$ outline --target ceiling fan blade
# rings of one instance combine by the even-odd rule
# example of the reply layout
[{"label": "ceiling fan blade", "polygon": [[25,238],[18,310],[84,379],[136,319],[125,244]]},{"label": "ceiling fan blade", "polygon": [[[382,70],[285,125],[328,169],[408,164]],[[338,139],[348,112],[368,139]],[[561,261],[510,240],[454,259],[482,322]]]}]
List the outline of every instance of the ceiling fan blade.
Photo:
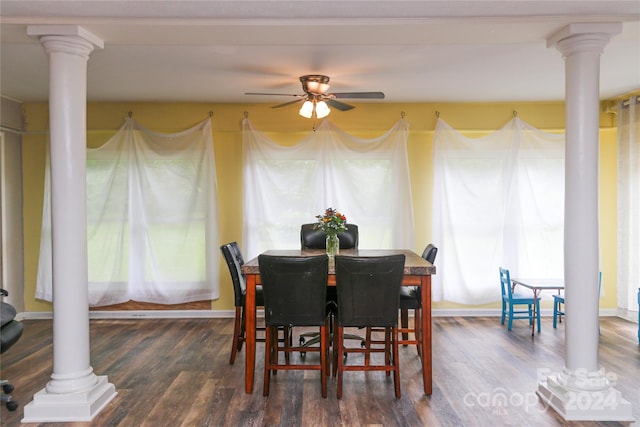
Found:
[{"label": "ceiling fan blade", "polygon": [[273,106],[270,108],[279,108],[283,107],[300,102],[304,100],[304,98],[300,98],[300,99],[295,100]]},{"label": "ceiling fan blade", "polygon": [[261,93],[247,92],[249,93],[245,93],[245,95],[261,95],[280,96],[287,96],[298,97],[302,95],[292,94],[273,93]]},{"label": "ceiling fan blade", "polygon": [[329,94],[339,98],[365,99],[384,99],[385,97],[384,92],[344,92],[340,93],[335,93]]},{"label": "ceiling fan blade", "polygon": [[352,109],[356,107],[353,106],[333,99],[325,99],[326,103],[332,107],[333,107],[341,111],[347,111]]}]

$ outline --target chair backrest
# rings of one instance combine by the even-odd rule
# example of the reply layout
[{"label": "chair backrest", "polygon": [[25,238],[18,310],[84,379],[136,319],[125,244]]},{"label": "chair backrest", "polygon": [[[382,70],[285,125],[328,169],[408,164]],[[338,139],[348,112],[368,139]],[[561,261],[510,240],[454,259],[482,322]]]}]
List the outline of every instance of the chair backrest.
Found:
[{"label": "chair backrest", "polygon": [[507,296],[510,301],[512,298],[512,290],[509,270],[499,267],[502,295],[503,297]]},{"label": "chair backrest", "polygon": [[[23,324],[15,319],[17,312],[13,306],[0,300],[0,353],[3,353],[11,347],[15,343],[16,343],[21,336],[23,331]],[[8,292],[4,289],[0,289],[0,296],[7,296]]]},{"label": "chair backrest", "polygon": [[11,305],[2,301],[0,304],[0,327],[1,327],[10,322],[14,320],[17,314],[15,308]]},{"label": "chair backrest", "polygon": [[[316,223],[312,223],[310,224],[303,224],[300,231],[301,249],[326,249],[326,234],[320,230],[315,229]],[[358,226],[354,224],[346,224],[347,230],[338,234],[339,244],[340,249],[357,249],[358,247],[359,237]]]},{"label": "chair backrest", "polygon": [[3,353],[7,350],[14,344],[18,341],[22,334],[23,330],[23,325],[20,321],[13,320],[3,325],[0,329],[0,353]]},{"label": "chair backrest", "polygon": [[336,286],[338,305],[338,324],[347,327],[363,327],[367,326],[386,327],[396,326],[398,317],[400,288],[403,279],[405,259],[403,254],[373,257],[365,257],[335,256]]},{"label": "chair backrest", "polygon": [[245,292],[246,290],[246,284],[244,276],[242,273],[241,268],[244,263],[243,256],[236,241],[222,245],[220,248],[227,264],[233,282],[235,302],[235,306],[243,306]]},{"label": "chair backrest", "polygon": [[324,325],[326,317],[326,297],[328,274],[328,258],[326,254],[316,256],[302,257],[273,256],[261,254],[258,259],[264,299],[265,315],[265,325],[270,326],[319,326]]},{"label": "chair backrest", "polygon": [[430,242],[426,247],[422,254],[422,258],[423,258],[432,264],[434,264],[434,263],[438,250],[439,249],[432,244]]}]

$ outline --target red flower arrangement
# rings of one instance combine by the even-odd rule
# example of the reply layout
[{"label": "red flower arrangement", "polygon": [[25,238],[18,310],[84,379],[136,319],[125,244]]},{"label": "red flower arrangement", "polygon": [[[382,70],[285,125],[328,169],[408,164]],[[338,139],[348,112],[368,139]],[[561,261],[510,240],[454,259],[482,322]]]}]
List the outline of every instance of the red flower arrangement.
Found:
[{"label": "red flower arrangement", "polygon": [[326,209],[324,215],[316,215],[317,221],[318,221],[315,226],[315,229],[319,229],[328,235],[336,235],[347,230],[347,225],[346,227],[347,220],[346,216],[337,211],[337,210],[330,207]]}]

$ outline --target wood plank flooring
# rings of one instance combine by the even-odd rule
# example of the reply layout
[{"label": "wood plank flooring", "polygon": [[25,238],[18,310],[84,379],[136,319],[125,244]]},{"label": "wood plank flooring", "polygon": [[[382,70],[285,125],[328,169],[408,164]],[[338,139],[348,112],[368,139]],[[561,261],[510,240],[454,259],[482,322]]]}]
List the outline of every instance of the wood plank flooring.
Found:
[{"label": "wood plank flooring", "polygon": [[[419,360],[414,346],[400,348],[402,399],[394,399],[393,381],[381,372],[354,372],[345,374],[343,400],[337,400],[335,380],[329,380],[328,399],[321,399],[319,372],[281,371],[271,382],[271,395],[267,398],[262,396],[263,344],[258,343],[255,391],[251,396],[244,393],[244,348],[232,366],[228,364],[230,342],[233,325],[232,319],[91,320],[91,364],[96,375],[107,375],[119,394],[91,423],[59,423],[21,424],[24,406],[48,381],[52,372],[52,326],[50,320],[27,320],[22,339],[1,356],[1,376],[15,384],[14,398],[21,403],[17,411],[11,413],[3,406],[0,411],[0,423],[3,427],[24,426],[107,426],[111,427],[240,426],[573,426],[587,427],[623,425],[618,423],[581,422],[565,423],[553,410],[545,408],[535,394],[538,376],[548,371],[557,372],[564,364],[564,324],[553,330],[550,318],[543,318],[542,332],[533,339],[526,321],[516,321],[510,333],[497,318],[443,317],[433,319],[433,362],[434,384],[432,396],[423,396]],[[640,422],[640,347],[637,341],[637,324],[618,318],[603,318],[601,322],[600,363],[623,396],[632,403],[634,417]]]}]

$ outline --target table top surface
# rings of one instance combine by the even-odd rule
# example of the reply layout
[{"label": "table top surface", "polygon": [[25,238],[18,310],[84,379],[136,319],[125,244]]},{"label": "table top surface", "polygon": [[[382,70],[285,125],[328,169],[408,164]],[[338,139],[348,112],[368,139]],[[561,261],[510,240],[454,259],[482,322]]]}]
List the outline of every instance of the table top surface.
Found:
[{"label": "table top surface", "polygon": [[564,289],[564,280],[559,278],[516,278],[511,280],[515,284],[532,289],[538,289],[543,290],[547,289],[554,290],[560,290]]},{"label": "table top surface", "polygon": [[[339,256],[369,257],[401,254],[406,255],[404,275],[432,275],[436,273],[436,269],[433,265],[411,250],[371,249],[340,249]],[[319,255],[325,253],[324,249],[296,249],[292,250],[269,250],[263,253],[267,255],[302,257]],[[259,270],[258,257],[255,257],[242,266],[242,272],[245,274],[259,274]],[[329,274],[335,274],[335,268],[334,259],[330,256],[329,263]]]}]

